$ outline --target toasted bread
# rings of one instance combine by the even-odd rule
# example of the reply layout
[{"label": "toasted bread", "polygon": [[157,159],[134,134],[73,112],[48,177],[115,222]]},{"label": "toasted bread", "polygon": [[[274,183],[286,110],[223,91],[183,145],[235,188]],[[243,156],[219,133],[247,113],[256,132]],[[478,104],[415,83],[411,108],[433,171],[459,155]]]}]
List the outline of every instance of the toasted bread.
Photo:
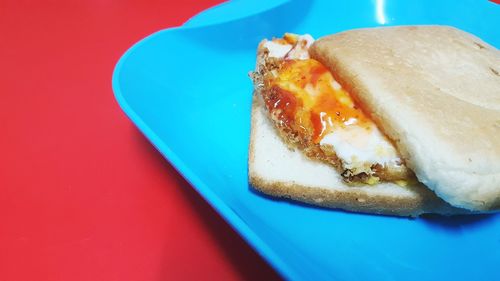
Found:
[{"label": "toasted bread", "polygon": [[475,210],[483,211],[500,209],[500,51],[472,35],[452,27],[440,26],[401,26],[370,29],[353,30],[324,37],[316,41],[310,49],[311,56],[328,67],[338,81],[350,91],[381,129],[393,140],[409,168],[413,170],[420,181],[446,201],[455,206]]}]

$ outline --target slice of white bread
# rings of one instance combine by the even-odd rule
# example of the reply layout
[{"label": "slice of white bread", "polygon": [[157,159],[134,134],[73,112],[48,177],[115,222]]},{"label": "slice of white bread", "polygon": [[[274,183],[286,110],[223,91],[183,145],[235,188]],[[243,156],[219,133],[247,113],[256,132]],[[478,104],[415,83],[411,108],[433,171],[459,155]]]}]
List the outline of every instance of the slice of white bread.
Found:
[{"label": "slice of white bread", "polygon": [[251,119],[251,133],[249,153],[249,179],[252,187],[268,195],[282,198],[291,199],[315,205],[332,208],[338,208],[350,211],[402,216],[417,216],[424,213],[457,214],[470,212],[460,209],[451,206],[439,198],[431,191],[420,184],[403,187],[392,183],[381,183],[373,186],[365,185],[358,187],[346,185],[336,170],[330,165],[308,158],[299,151],[289,149],[280,137],[267,114],[262,100],[256,92],[253,101]]},{"label": "slice of white bread", "polygon": [[452,205],[473,210],[500,210],[500,51],[472,35],[451,27],[441,26],[401,26],[353,30],[324,37],[316,41],[310,49],[311,56],[326,65],[342,85],[348,88],[353,95],[382,130],[394,141],[407,164],[415,173],[420,181]]}]

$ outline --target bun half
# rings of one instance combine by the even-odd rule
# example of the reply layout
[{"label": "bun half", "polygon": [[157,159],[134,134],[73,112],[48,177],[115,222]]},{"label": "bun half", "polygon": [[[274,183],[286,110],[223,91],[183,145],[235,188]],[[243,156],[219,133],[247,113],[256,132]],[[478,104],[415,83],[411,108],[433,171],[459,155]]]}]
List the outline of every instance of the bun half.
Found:
[{"label": "bun half", "polygon": [[500,209],[500,52],[475,36],[451,27],[441,26],[402,26],[354,30],[324,37],[316,41],[310,49],[311,56],[326,65],[343,87],[347,87],[363,108],[396,145],[408,165],[415,173],[419,180],[452,205],[473,210],[485,211]]}]

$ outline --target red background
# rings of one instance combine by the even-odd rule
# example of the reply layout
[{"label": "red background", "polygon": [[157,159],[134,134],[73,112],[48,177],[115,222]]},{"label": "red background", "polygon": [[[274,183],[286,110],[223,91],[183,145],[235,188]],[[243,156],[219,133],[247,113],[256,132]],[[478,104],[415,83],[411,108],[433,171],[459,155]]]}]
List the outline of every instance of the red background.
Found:
[{"label": "red background", "polygon": [[279,279],[276,274],[211,208],[174,170],[135,128],[118,107],[111,90],[111,78],[114,65],[126,49],[143,37],[160,29],[181,24],[197,12],[216,4],[217,0],[192,1],[130,0],[42,1],[0,0],[0,280],[199,280]]}]

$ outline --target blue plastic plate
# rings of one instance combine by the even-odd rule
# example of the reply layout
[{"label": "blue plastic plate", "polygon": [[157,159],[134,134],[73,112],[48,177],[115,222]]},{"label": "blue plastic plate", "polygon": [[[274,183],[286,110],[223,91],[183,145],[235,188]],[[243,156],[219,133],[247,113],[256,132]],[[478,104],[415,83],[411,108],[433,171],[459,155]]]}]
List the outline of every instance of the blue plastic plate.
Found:
[{"label": "blue plastic plate", "polygon": [[223,4],[192,19],[184,26],[154,33],[131,47],[118,62],[113,77],[113,87],[116,98],[127,115],[152,143],[214,208],[277,270],[287,279],[300,280],[500,280],[500,215],[488,215],[450,218],[435,216],[412,219],[360,214],[316,208],[267,198],[250,191],[247,179],[247,154],[252,86],[247,74],[255,65],[255,51],[258,41],[265,37],[280,36],[286,31],[298,33],[309,33],[316,37],[353,28],[387,25],[414,24],[449,24],[473,33],[500,48],[500,6],[485,0],[469,1],[382,1],[325,1],[273,1],[269,2],[239,1]]}]

